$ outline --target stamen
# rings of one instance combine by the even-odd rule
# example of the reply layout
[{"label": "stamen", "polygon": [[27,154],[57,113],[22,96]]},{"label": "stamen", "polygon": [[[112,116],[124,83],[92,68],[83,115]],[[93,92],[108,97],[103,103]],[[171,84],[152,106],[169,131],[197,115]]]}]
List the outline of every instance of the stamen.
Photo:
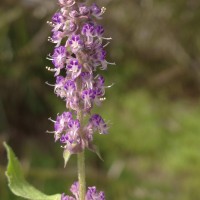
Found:
[{"label": "stamen", "polygon": [[102,47],[104,48],[111,43],[109,42],[108,42]]},{"label": "stamen", "polygon": [[47,66],[46,66],[46,69],[49,71],[54,72],[58,70],[56,69],[51,68]]},{"label": "stamen", "polygon": [[100,101],[105,101],[106,100],[105,96],[104,98],[100,98]]},{"label": "stamen", "polygon": [[114,62],[113,63],[105,61],[108,63],[106,64],[115,65],[117,64]]},{"label": "stamen", "polygon": [[104,37],[100,37],[103,39],[108,40],[112,40],[112,38],[110,37],[108,38]]},{"label": "stamen", "polygon": [[54,135],[55,131],[50,131],[46,130],[46,133],[53,133]]},{"label": "stamen", "polygon": [[47,119],[51,121],[54,123],[57,122],[55,121],[52,119],[51,120],[51,116],[50,118]]},{"label": "stamen", "polygon": [[104,14],[106,10],[105,6],[104,8],[103,6],[101,9],[101,14]]},{"label": "stamen", "polygon": [[45,84],[50,85],[48,86],[53,86],[53,87],[57,85],[53,84],[51,84],[46,81]]},{"label": "stamen", "polygon": [[115,83],[110,84],[112,85],[104,86],[104,88],[111,88]]}]

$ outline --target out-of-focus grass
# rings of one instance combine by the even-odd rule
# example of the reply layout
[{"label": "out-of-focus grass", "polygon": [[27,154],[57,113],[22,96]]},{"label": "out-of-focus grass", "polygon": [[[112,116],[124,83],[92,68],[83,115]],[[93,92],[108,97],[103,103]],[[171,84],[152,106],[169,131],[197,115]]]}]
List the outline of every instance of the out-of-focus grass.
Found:
[{"label": "out-of-focus grass", "polygon": [[[110,134],[106,135],[96,135],[95,142],[98,145],[105,162],[100,161],[97,156],[87,151],[87,167],[88,185],[96,185],[101,189],[105,190],[107,199],[130,200],[195,200],[200,199],[200,194],[199,190],[200,184],[200,156],[199,152],[200,132],[200,126],[199,122],[200,114],[200,108],[196,105],[191,105],[187,102],[170,102],[163,97],[153,98],[146,91],[141,91],[121,94],[117,93],[113,93],[108,96],[108,100],[104,104],[104,108],[97,109],[96,112],[100,112],[106,120],[110,120]],[[62,169],[61,150],[52,154],[41,150],[42,147],[35,147],[28,144],[26,148],[30,161],[27,168],[27,163],[23,162],[28,175],[28,179],[40,189],[48,193],[67,191],[70,185],[76,178],[76,159],[74,155],[65,170]],[[1,199],[18,199],[11,195],[5,186],[5,178],[1,179],[2,188]],[[55,159],[56,155],[59,158]]]}]

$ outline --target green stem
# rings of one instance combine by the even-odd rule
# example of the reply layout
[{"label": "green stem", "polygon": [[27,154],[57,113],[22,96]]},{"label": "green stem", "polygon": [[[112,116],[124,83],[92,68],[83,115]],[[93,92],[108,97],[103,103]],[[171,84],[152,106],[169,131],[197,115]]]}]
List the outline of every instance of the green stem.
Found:
[{"label": "green stem", "polygon": [[79,189],[79,200],[85,200],[86,188],[85,173],[85,162],[84,151],[82,152],[77,155],[78,157],[78,173]]}]

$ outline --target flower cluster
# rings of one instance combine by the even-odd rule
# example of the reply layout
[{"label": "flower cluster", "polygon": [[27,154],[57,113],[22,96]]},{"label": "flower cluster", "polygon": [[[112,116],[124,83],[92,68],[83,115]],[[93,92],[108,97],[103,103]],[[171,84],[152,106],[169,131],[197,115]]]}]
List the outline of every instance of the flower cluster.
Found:
[{"label": "flower cluster", "polygon": [[108,127],[100,115],[96,114],[92,115],[89,120],[89,121],[85,126],[81,127],[80,122],[78,119],[73,119],[73,116],[71,112],[64,112],[60,115],[57,115],[56,121],[52,120],[50,120],[54,122],[54,127],[55,131],[53,131],[55,139],[55,141],[60,140],[60,141],[63,146],[65,150],[67,150],[72,153],[76,153],[81,151],[87,147],[91,147],[91,143],[93,139],[93,135],[94,131],[98,131],[101,134],[106,134],[107,132]]},{"label": "flower cluster", "polygon": [[[104,192],[101,191],[99,192],[98,193],[95,186],[92,187],[88,187],[87,194],[86,192],[85,200],[105,200],[105,197]],[[74,196],[74,197],[63,194],[62,195],[61,200],[79,200],[79,186],[78,182],[76,182],[71,186],[70,190]]]},{"label": "flower cluster", "polygon": [[[60,10],[53,15],[51,22],[47,22],[52,26],[52,35],[48,40],[55,44],[54,52],[47,58],[52,61],[54,68],[47,67],[48,70],[53,71],[56,79],[54,86],[54,90],[55,94],[66,102],[66,107],[69,111],[57,116],[57,118],[54,122],[54,132],[55,141],[60,141],[65,150],[67,150],[71,153],[76,153],[80,152],[86,148],[90,148],[93,140],[93,133],[97,131],[101,134],[106,134],[108,129],[107,125],[100,115],[97,114],[91,115],[91,110],[94,105],[101,105],[101,103],[105,98],[105,81],[102,75],[97,74],[97,70],[106,70],[108,64],[114,64],[106,61],[106,54],[105,47],[108,43],[103,41],[112,39],[103,37],[104,32],[104,28],[96,22],[102,15],[105,11],[105,7],[101,8],[95,4],[87,5],[87,1],[73,0],[59,0]],[[88,115],[90,120],[83,125],[80,119],[80,112],[84,116]]]}]

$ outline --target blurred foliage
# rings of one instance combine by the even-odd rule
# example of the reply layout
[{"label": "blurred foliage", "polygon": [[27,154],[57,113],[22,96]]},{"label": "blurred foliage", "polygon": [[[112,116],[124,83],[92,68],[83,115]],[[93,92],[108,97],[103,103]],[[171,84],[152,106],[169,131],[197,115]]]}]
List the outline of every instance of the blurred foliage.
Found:
[{"label": "blurred foliage", "polygon": [[[99,0],[99,4],[108,7],[104,18],[101,22],[106,28],[106,36],[112,36],[113,40],[108,47],[108,60],[117,62],[117,67],[110,66],[109,70],[105,73],[107,85],[116,83],[111,89],[107,90],[107,100],[102,107],[97,109],[110,123],[110,134],[105,136],[96,136],[96,141],[104,158],[104,162],[91,152],[87,152],[87,169],[88,185],[97,185],[99,189],[106,190],[107,199],[129,200],[200,200],[200,156],[199,152],[200,132],[200,125],[199,121],[200,113],[199,105],[200,83],[200,25],[200,1],[192,0],[178,0],[174,1],[154,0]],[[64,103],[55,97],[52,88],[46,87],[45,81],[53,83],[53,75],[45,70],[46,65],[52,64],[44,58],[53,50],[53,45],[47,42],[47,38],[50,34],[50,29],[46,23],[57,8],[56,1],[50,0],[2,0],[0,4],[0,125],[0,143],[6,140],[11,145],[22,162],[27,178],[41,190],[50,194],[67,191],[72,182],[76,179],[76,157],[72,156],[66,168],[63,169],[62,153],[58,144],[54,144],[52,135],[45,134],[46,129],[51,130],[52,126],[47,118],[51,116],[53,118],[64,109]],[[9,200],[19,199],[11,194],[7,187],[4,174],[6,161],[5,151],[1,145],[0,148],[0,199]]]}]

